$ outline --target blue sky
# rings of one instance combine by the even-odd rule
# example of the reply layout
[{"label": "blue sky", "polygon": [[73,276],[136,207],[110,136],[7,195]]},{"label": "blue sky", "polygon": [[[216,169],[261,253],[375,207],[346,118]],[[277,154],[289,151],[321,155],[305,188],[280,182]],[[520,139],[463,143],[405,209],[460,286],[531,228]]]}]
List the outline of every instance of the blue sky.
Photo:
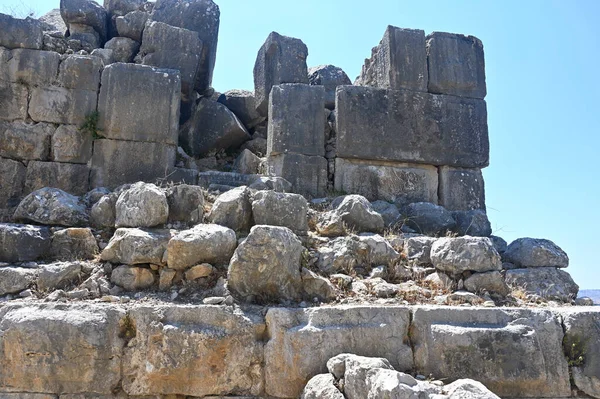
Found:
[{"label": "blue sky", "polygon": [[[488,212],[495,233],[508,241],[525,236],[551,239],[569,254],[572,265],[567,269],[582,289],[600,288],[600,262],[596,253],[596,228],[600,227],[600,183],[596,162],[600,145],[600,128],[598,124],[600,113],[598,66],[600,62],[600,2],[595,0],[583,1],[466,1],[428,1],[374,0],[368,3],[356,0],[215,0],[221,10],[221,26],[213,85],[219,92],[234,88],[253,89],[252,71],[257,51],[271,31],[302,39],[309,48],[308,65],[332,64],[342,67],[353,81],[372,47],[378,44],[387,25],[418,29],[470,34],[482,39],[485,48],[491,157],[490,167],[484,170]],[[59,0],[29,0],[28,5],[40,15],[59,5]],[[3,0],[0,8],[20,5],[22,0]]]}]

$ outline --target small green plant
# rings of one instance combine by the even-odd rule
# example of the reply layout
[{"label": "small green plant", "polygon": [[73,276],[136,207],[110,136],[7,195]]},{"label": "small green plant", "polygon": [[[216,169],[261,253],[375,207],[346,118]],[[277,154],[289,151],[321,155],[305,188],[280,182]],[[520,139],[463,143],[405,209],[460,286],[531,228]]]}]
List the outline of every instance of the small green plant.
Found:
[{"label": "small green plant", "polygon": [[565,336],[563,340],[563,350],[567,359],[569,367],[577,367],[585,365],[585,346],[580,337],[569,337]]},{"label": "small green plant", "polygon": [[131,340],[136,336],[137,332],[134,320],[128,315],[127,315],[119,321],[119,337],[127,341]]},{"label": "small green plant", "polygon": [[97,110],[87,115],[83,123],[78,130],[81,132],[88,133],[92,136],[94,140],[102,137],[98,132],[97,127],[99,119],[99,114]]}]

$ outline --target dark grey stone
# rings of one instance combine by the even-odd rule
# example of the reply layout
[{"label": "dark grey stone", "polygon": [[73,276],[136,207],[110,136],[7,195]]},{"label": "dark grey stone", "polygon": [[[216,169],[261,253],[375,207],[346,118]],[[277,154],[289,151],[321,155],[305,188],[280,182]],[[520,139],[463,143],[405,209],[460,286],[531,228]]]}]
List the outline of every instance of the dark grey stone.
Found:
[{"label": "dark grey stone", "polygon": [[451,212],[438,205],[426,202],[411,203],[402,210],[405,217],[405,224],[414,229],[419,233],[431,236],[445,235],[448,231],[452,231],[456,227],[456,222],[452,216]]},{"label": "dark grey stone", "polygon": [[107,38],[108,29],[107,20],[107,13],[105,9],[93,0],[60,0],[60,11],[62,17],[70,32],[73,25],[85,25],[93,28],[100,37],[100,44],[104,43]]},{"label": "dark grey stone", "polygon": [[337,157],[420,163],[480,168],[489,164],[489,146],[486,103],[482,100],[438,95],[405,90],[390,90],[366,87],[350,86],[340,86],[336,92],[336,105]]},{"label": "dark grey stone", "polygon": [[142,35],[147,21],[150,17],[150,15],[143,11],[136,10],[128,13],[125,15],[116,17],[115,22],[116,28],[119,36],[126,37],[138,42],[142,42]]},{"label": "dark grey stone", "polygon": [[551,241],[546,239],[526,238],[519,238],[511,243],[503,254],[503,260],[514,264],[518,267],[528,268],[529,267],[553,267],[564,268],[568,267],[569,259],[567,255],[561,248]]},{"label": "dark grey stone", "polygon": [[568,302],[576,298],[579,290],[578,286],[567,272],[553,267],[536,267],[538,268],[515,269],[506,271],[505,279],[507,284],[514,289],[518,288],[529,295],[535,295],[547,299]]},{"label": "dark grey stone", "polygon": [[494,246],[499,253],[502,254],[506,251],[508,245],[506,241],[502,238],[498,236],[492,235],[489,238],[491,239]]},{"label": "dark grey stone", "polygon": [[181,77],[181,88],[185,99],[190,99],[193,93],[201,59],[203,44],[196,31],[171,26],[165,23],[153,21],[149,21],[144,30],[140,51],[137,60],[144,65],[149,65],[162,68],[175,69],[180,71]]},{"label": "dark grey stone", "polygon": [[114,37],[105,43],[104,48],[107,49],[113,50],[113,58],[115,62],[128,63],[133,62],[134,58],[138,52],[140,48],[140,43],[136,41],[126,37]]},{"label": "dark grey stone", "polygon": [[456,168],[445,166],[439,167],[439,192],[440,204],[450,210],[463,211],[479,209],[485,209],[485,188],[483,176],[480,169],[472,169]]},{"label": "dark grey stone", "polygon": [[55,188],[46,187],[35,191],[26,196],[21,202],[15,211],[14,218],[20,221],[25,221],[48,225],[69,226],[84,226],[88,224],[88,214],[85,205],[81,199],[62,190]]},{"label": "dark grey stone", "polygon": [[12,207],[17,206],[21,199],[24,190],[26,175],[26,166],[21,163],[21,162],[9,159],[0,158],[0,208]]},{"label": "dark grey stone", "polygon": [[177,145],[178,139],[179,115],[181,84],[180,76],[178,71],[167,69],[160,69],[149,66],[119,63],[115,63],[108,66],[103,70],[98,105],[99,118],[98,127],[102,136],[112,139],[130,140],[170,144]]},{"label": "dark grey stone", "polygon": [[77,49],[77,51],[82,50],[89,51],[87,50],[98,48],[102,46],[103,42],[100,35],[93,27],[82,24],[71,23],[69,24],[68,48],[74,51]]},{"label": "dark grey stone", "polygon": [[34,261],[47,255],[51,244],[51,237],[49,228],[37,226],[6,223],[0,223],[0,262],[11,262]]},{"label": "dark grey stone", "polygon": [[384,221],[386,227],[395,227],[402,222],[402,216],[399,211],[397,207],[393,204],[382,200],[378,200],[371,203],[373,210],[380,214]]},{"label": "dark grey stone", "polygon": [[202,188],[198,186],[183,184],[168,188],[166,193],[169,210],[169,221],[180,221],[194,223],[200,223],[204,214],[204,198]]},{"label": "dark grey stone", "polygon": [[325,156],[325,140],[324,129],[325,117],[323,112],[324,104],[324,86],[312,86],[305,84],[282,84],[272,86],[269,102],[269,110],[267,156],[290,153],[297,153],[305,155]]},{"label": "dark grey stone", "polygon": [[258,177],[255,175],[248,175],[230,172],[210,171],[198,173],[198,185],[207,188],[211,185],[227,186],[234,187],[246,186],[252,183]]},{"label": "dark grey stone", "polygon": [[223,104],[237,116],[247,129],[251,129],[266,119],[256,111],[256,102],[254,94],[252,92],[244,90],[230,90],[220,95],[217,101]]},{"label": "dark grey stone", "polygon": [[318,198],[324,196],[327,188],[327,161],[324,157],[316,156],[309,156],[293,153],[288,153],[269,157],[267,161],[269,173],[284,178],[292,184],[292,191],[310,198]]},{"label": "dark grey stone", "polygon": [[289,37],[281,35],[276,32],[271,32],[260,49],[254,67],[254,84],[257,109],[260,115],[267,116],[268,110],[269,95],[273,86],[283,83],[308,83],[306,59],[308,55],[308,50],[305,44],[299,39]]},{"label": "dark grey stone", "polygon": [[434,32],[426,37],[426,43],[429,73],[428,91],[432,93],[446,94],[483,99],[486,95],[485,68],[483,45],[480,40],[472,36],[439,32]]},{"label": "dark grey stone", "polygon": [[206,155],[215,150],[228,149],[238,147],[246,141],[250,139],[250,135],[246,129],[236,116],[224,105],[210,99],[202,98],[194,111],[191,119],[181,128],[179,138],[179,145],[191,156],[201,157]]},{"label": "dark grey stone", "polygon": [[371,59],[366,59],[360,75],[355,84],[362,86],[371,86],[389,89],[407,89],[419,91],[427,91],[428,74],[427,69],[427,57],[425,45],[425,35],[423,30],[405,29],[388,26],[381,41],[378,46],[372,49]]},{"label": "dark grey stone", "polygon": [[8,15],[0,13],[0,46],[10,49],[19,48],[42,49],[43,43],[43,37],[42,24],[38,21],[32,18],[18,19]]},{"label": "dark grey stone", "polygon": [[50,155],[50,141],[52,136],[56,129],[54,125],[45,123],[31,124],[20,121],[16,121],[9,123],[0,121],[0,156],[13,159],[22,160],[48,160]]},{"label": "dark grey stone", "polygon": [[351,85],[352,83],[348,76],[341,68],[331,65],[322,65],[308,68],[308,77],[310,85],[322,85],[325,89],[325,107],[331,110],[335,109],[335,93],[337,86],[347,85]]},{"label": "dark grey stone", "polygon": [[452,216],[456,220],[456,225],[453,231],[462,236],[466,235],[473,236],[489,237],[492,233],[492,229],[486,213],[484,210],[472,210],[468,211],[455,211],[451,212]]},{"label": "dark grey stone", "polygon": [[164,23],[181,28],[196,31],[203,44],[195,88],[200,94],[211,86],[213,73],[216,57],[220,16],[220,11],[218,6],[211,0],[157,0],[151,16],[152,20]]},{"label": "dark grey stone", "polygon": [[30,161],[27,168],[25,189],[27,193],[46,187],[51,187],[63,190],[71,194],[78,195],[84,195],[88,190],[88,182],[89,170],[88,165],[54,162]]},{"label": "dark grey stone", "polygon": [[104,7],[107,11],[108,25],[109,38],[116,36],[123,36],[128,37],[130,36],[123,35],[118,32],[116,19],[119,17],[124,16],[131,12],[142,9],[147,0],[104,0]]}]

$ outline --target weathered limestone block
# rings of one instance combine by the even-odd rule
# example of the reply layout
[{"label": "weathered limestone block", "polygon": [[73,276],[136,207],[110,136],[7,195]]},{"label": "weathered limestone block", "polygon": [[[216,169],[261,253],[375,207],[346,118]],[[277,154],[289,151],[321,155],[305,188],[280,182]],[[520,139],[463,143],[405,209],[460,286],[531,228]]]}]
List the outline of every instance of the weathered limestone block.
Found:
[{"label": "weathered limestone block", "polygon": [[100,5],[92,0],[60,0],[60,12],[62,17],[69,29],[72,37],[74,28],[72,27],[82,25],[93,28],[93,29],[99,37],[99,42],[97,47],[100,47],[107,39],[108,34],[107,29],[107,11]]},{"label": "weathered limestone block", "polygon": [[26,192],[28,193],[41,188],[48,187],[58,188],[74,195],[84,195],[88,190],[88,181],[89,169],[87,165],[66,163],[52,162],[31,161],[28,165],[26,176]]},{"label": "weathered limestone block", "polygon": [[201,172],[198,175],[198,184],[206,189],[211,185],[222,185],[234,187],[246,186],[252,183],[256,180],[257,176],[253,175],[247,175],[238,173],[214,171]]},{"label": "weathered limestone block", "polygon": [[257,58],[254,67],[254,82],[257,110],[261,116],[267,116],[269,97],[272,86],[284,83],[308,83],[308,77],[306,61],[308,54],[308,50],[305,44],[299,39],[280,35],[276,32],[271,32],[257,54]]},{"label": "weathered limestone block", "polygon": [[269,99],[269,110],[267,156],[289,153],[297,153],[305,155],[325,156],[325,140],[324,129],[325,117],[323,112],[324,104],[324,87],[304,84],[280,84],[272,87]]},{"label": "weathered limestone block", "polygon": [[192,94],[199,69],[202,53],[203,44],[196,31],[175,27],[161,22],[149,21],[144,30],[141,48],[137,58],[143,64],[163,68],[179,70],[181,75],[181,89],[187,99],[191,99]]},{"label": "weathered limestone block", "polygon": [[257,303],[271,301],[300,300],[302,296],[302,282],[300,273],[302,253],[304,249],[301,242],[291,230],[285,227],[258,225],[252,228],[247,238],[239,245],[230,261],[227,278],[228,282],[228,287],[233,294],[242,300]]},{"label": "weathered limestone block", "polygon": [[18,119],[23,120],[27,119],[28,111],[28,89],[24,85],[15,83],[16,84],[0,80],[0,120],[5,120],[10,121]]},{"label": "weathered limestone block", "polygon": [[49,229],[46,227],[5,223],[0,223],[0,262],[10,262],[33,261],[46,256],[50,248],[51,242]]},{"label": "weathered limestone block", "polygon": [[437,203],[438,197],[438,175],[437,170],[434,166],[402,163],[378,162],[336,158],[335,163],[335,187],[336,191],[360,194],[371,200],[379,199],[394,202],[401,206],[414,202],[428,202]]},{"label": "weathered limestone block", "polygon": [[91,133],[81,129],[75,125],[61,125],[52,136],[51,143],[51,148],[52,160],[58,162],[77,163],[86,164],[92,158],[92,152],[93,138]]},{"label": "weathered limestone block", "polygon": [[366,60],[356,84],[362,86],[371,86],[388,89],[406,89],[427,92],[428,73],[427,68],[427,57],[425,43],[425,35],[423,30],[406,29],[388,26],[379,45],[373,49],[371,58]]},{"label": "weathered limestone block", "polygon": [[404,252],[408,260],[414,261],[418,265],[431,265],[431,248],[436,239],[432,237],[423,236],[421,237],[410,237],[404,240]]},{"label": "weathered limestone block", "polygon": [[61,87],[52,86],[50,87],[34,87],[31,93],[31,99],[29,103],[29,115],[35,122],[49,122],[59,124],[69,124],[82,125],[86,118],[96,111],[97,99],[97,95],[96,91],[73,89],[69,89]]},{"label": "weathered limestone block", "polygon": [[199,157],[205,156],[211,151],[238,147],[246,141],[250,139],[250,135],[244,126],[234,114],[224,105],[209,98],[202,98],[196,107],[191,118],[181,129],[179,136],[179,144],[189,155]]},{"label": "weathered limestone block", "polygon": [[256,102],[254,94],[250,91],[233,89],[235,90],[230,90],[220,95],[217,101],[223,104],[237,116],[247,129],[253,128],[264,120],[265,118],[258,113],[256,109]]},{"label": "weathered limestone block", "polygon": [[195,185],[182,184],[169,188],[166,193],[169,209],[169,221],[179,221],[191,223],[198,223],[202,221],[204,213],[204,196],[201,188]]},{"label": "weathered limestone block", "polygon": [[196,82],[195,88],[200,94],[211,86],[213,73],[216,57],[220,16],[220,11],[218,5],[211,0],[158,0],[155,5],[151,18],[154,21],[163,22],[170,25],[194,31],[196,31],[203,45]]},{"label": "weathered limestone block", "polygon": [[123,37],[115,37],[105,43],[104,48],[108,49],[113,50],[113,57],[115,62],[126,63],[132,63],[135,57],[138,52],[140,47],[140,43],[129,38]]},{"label": "weathered limestone block", "polygon": [[457,275],[465,271],[485,272],[502,270],[502,262],[490,239],[486,237],[474,237],[467,236],[454,238],[446,237],[436,240],[432,245],[430,254],[432,263],[436,269],[452,274]]},{"label": "weathered limestone block", "polygon": [[480,40],[472,36],[439,32],[432,32],[426,39],[427,56],[429,69],[428,91],[432,93],[446,94],[483,99],[486,95],[485,68],[483,45]]},{"label": "weathered limestone block", "polygon": [[68,228],[54,232],[52,239],[50,253],[54,259],[68,261],[93,259],[98,254],[99,250],[96,240],[90,228]]},{"label": "weathered limestone block", "polygon": [[153,184],[141,182],[137,182],[119,195],[115,208],[116,212],[116,216],[115,227],[150,227],[164,224],[167,222],[169,211],[167,198],[165,192]]},{"label": "weathered limestone block", "polygon": [[334,376],[328,373],[326,374],[319,374],[310,379],[302,392],[301,399],[344,399],[344,396],[336,386]]},{"label": "weathered limestone block", "polygon": [[134,10],[122,16],[117,16],[114,21],[115,21],[116,29],[119,35],[117,36],[126,37],[141,43],[144,29],[147,21],[151,16],[146,12],[138,10]]},{"label": "weathered limestone block", "polygon": [[[60,55],[56,52],[25,49],[16,49],[11,51],[1,50],[6,52],[0,59],[2,62],[0,70],[0,80],[5,80],[10,82],[23,84],[31,86],[36,85],[50,85],[57,77],[60,59]],[[9,58],[3,60],[3,57]]]},{"label": "weathered limestone block", "polygon": [[150,264],[163,265],[163,259],[164,253],[167,249],[168,242],[174,234],[171,230],[153,229],[123,228],[118,228],[115,232],[108,244],[103,250],[101,254],[101,259],[113,263],[132,265],[139,264]]},{"label": "weathered limestone block", "polygon": [[36,223],[48,225],[71,226],[85,226],[88,221],[88,216],[85,204],[80,198],[56,188],[45,187],[29,194],[23,199],[15,211],[14,218],[18,220],[30,221]]},{"label": "weathered limestone block", "polygon": [[168,252],[167,263],[170,269],[182,270],[201,263],[209,263],[213,265],[219,265],[228,263],[232,257],[237,244],[235,232],[229,228],[214,224],[199,224],[190,229],[182,231],[177,234],[169,241],[167,249]]},{"label": "weathered limestone block", "polygon": [[125,316],[125,311],[119,307],[90,304],[69,305],[48,303],[27,305],[23,304],[7,305],[0,310],[0,369],[0,385],[17,392],[28,391],[62,394],[67,393],[94,392],[98,394],[110,394],[119,384],[121,377],[121,356],[125,342],[120,336],[120,322]]},{"label": "weathered limestone block", "polygon": [[266,393],[271,396],[290,398],[299,396],[308,380],[314,376],[327,371],[326,364],[330,358],[341,353],[351,353],[364,356],[377,356],[387,358],[397,370],[407,370],[413,367],[412,350],[408,344],[409,312],[407,308],[390,306],[386,307],[360,306],[337,306],[328,308],[296,309],[272,308],[267,312],[266,319],[270,340],[265,344],[265,381]]},{"label": "weathered limestone block", "polygon": [[61,86],[70,89],[88,90],[97,92],[99,87],[101,72],[104,66],[102,61],[99,57],[78,55],[70,55],[61,62],[58,75],[58,81]]},{"label": "weathered limestone block", "polygon": [[49,159],[50,153],[50,140],[56,128],[51,124],[45,123],[31,124],[21,121],[17,121],[10,123],[0,121],[0,156],[7,158],[22,160],[40,160],[45,161]]},{"label": "weathered limestone block", "polygon": [[[390,161],[411,162],[472,168],[486,167],[489,162],[489,146],[486,103],[482,100],[430,94],[406,90],[390,90],[367,87],[349,86],[340,86],[336,92],[337,157]],[[372,145],[375,141],[378,145]]]},{"label": "weathered limestone block", "polygon": [[332,201],[329,211],[319,215],[316,228],[319,233],[325,236],[336,236],[345,235],[348,229],[358,233],[365,232],[379,233],[384,231],[384,222],[382,217],[378,212],[374,211],[371,205],[367,199],[359,195],[352,194],[344,196],[338,197]]},{"label": "weathered limestone block", "polygon": [[579,290],[579,286],[574,281],[568,272],[554,267],[536,267],[531,268],[508,270],[506,272],[505,279],[508,285],[523,292],[528,295],[538,296],[550,300],[556,300],[569,303],[576,298]]},{"label": "weathered limestone block", "polygon": [[131,321],[135,328],[135,336],[126,347],[123,362],[123,390],[129,395],[163,395],[176,394],[203,397],[210,395],[222,395],[259,396],[263,389],[263,373],[262,369],[263,353],[262,337],[265,327],[262,317],[231,307],[209,306],[155,306],[134,308],[130,313]]},{"label": "weathered limestone block", "polygon": [[26,167],[20,162],[9,159],[0,158],[0,208],[3,208],[17,206],[23,194],[25,185],[26,173]]},{"label": "weathered limestone block", "polygon": [[239,232],[243,231],[245,232],[249,230],[252,224],[252,206],[250,200],[250,190],[245,186],[241,186],[230,190],[218,196],[213,205],[208,218],[211,222],[217,224],[228,227]]},{"label": "weathered limestone block", "polygon": [[288,228],[297,233],[305,233],[308,229],[308,202],[304,197],[298,194],[284,193],[279,193],[272,191],[260,191],[254,194],[252,205],[252,213],[255,224],[260,225],[282,226]]},{"label": "weathered limestone block", "polygon": [[36,278],[36,270],[17,267],[2,267],[0,270],[0,295],[15,294],[20,292],[26,289],[33,284]]},{"label": "weathered limestone block", "polygon": [[439,167],[439,188],[440,204],[449,210],[456,211],[461,211],[481,209],[485,209],[485,191],[483,175],[480,169],[472,169],[456,168],[445,166]]},{"label": "weathered limestone block", "polygon": [[234,163],[233,168],[237,173],[246,174],[256,174],[258,173],[262,163],[262,159],[249,150],[245,148],[236,159]]},{"label": "weathered limestone block", "polygon": [[75,23],[69,23],[69,29],[68,46],[70,47],[74,44],[76,48],[87,49],[89,50],[101,47],[103,42],[103,41],[99,33],[91,26]]},{"label": "weathered limestone block", "polygon": [[36,49],[38,50],[42,49],[43,41],[43,35],[42,26],[40,22],[33,18],[19,19],[12,17],[12,16],[0,13],[0,46],[5,47],[9,49],[22,48]]},{"label": "weathered limestone block", "polygon": [[[569,309],[561,309],[565,331],[564,349],[569,360],[576,363],[571,368],[574,382],[578,389],[595,398],[600,397],[600,360],[597,355],[600,351],[600,313],[600,309],[590,308],[581,309],[577,308],[571,308]],[[579,356],[584,357],[579,360]]]},{"label": "weathered limestone block", "polygon": [[569,264],[569,260],[568,256],[560,247],[550,240],[525,237],[517,239],[510,243],[503,255],[503,259],[508,262],[512,263],[518,267],[528,268],[531,267],[553,267],[566,268]]},{"label": "weathered limestone block", "polygon": [[181,83],[179,72],[142,65],[117,63],[107,66],[103,71],[101,81],[101,88],[98,103],[98,110],[99,114],[98,127],[104,137],[111,139],[117,139],[161,143],[177,145]]},{"label": "weathered limestone block", "polygon": [[[109,38],[116,36],[130,37],[129,35],[118,32],[117,21],[118,18],[124,16],[137,10],[141,10],[146,2],[146,0],[104,0],[104,7],[107,11],[108,23],[108,28]],[[130,38],[136,40],[135,36]],[[143,23],[141,27],[143,29]]]},{"label": "weathered limestone block", "polygon": [[485,291],[503,296],[509,295],[510,290],[505,281],[504,278],[499,271],[489,271],[491,272],[475,273],[464,280],[464,288],[468,291],[477,293]]},{"label": "weathered limestone block", "polygon": [[91,166],[90,187],[115,187],[122,184],[140,181],[152,182],[158,178],[167,176],[173,171],[176,157],[176,146],[167,145],[159,143],[124,141],[120,140],[104,140],[94,140],[93,151]]},{"label": "weathered limestone block", "polygon": [[307,197],[324,197],[327,186],[327,161],[324,157],[316,156],[309,156],[291,153],[272,156],[268,158],[268,165],[269,173],[284,178],[292,184],[292,191]]},{"label": "weathered limestone block", "polygon": [[331,65],[322,65],[314,67],[308,68],[308,77],[310,85],[320,85],[325,87],[325,107],[331,110],[335,109],[335,93],[337,86],[346,85],[351,85],[352,83],[346,73],[341,68]]},{"label": "weathered limestone block", "polygon": [[570,397],[570,386],[567,362],[562,352],[563,331],[559,319],[549,311],[532,309],[485,309],[420,307],[414,310],[411,327],[411,341],[414,346],[415,366],[419,373],[426,375],[431,374],[451,380],[459,378],[475,378],[495,393],[502,397]]},{"label": "weathered limestone block", "polygon": [[93,56],[101,60],[105,66],[111,64],[115,62],[112,49],[95,49],[91,52],[91,56]]},{"label": "weathered limestone block", "polygon": [[128,291],[135,291],[147,289],[154,285],[156,278],[155,274],[150,269],[143,267],[125,265],[121,265],[113,270],[111,274],[111,282]]},{"label": "weathered limestone block", "polygon": [[78,280],[81,275],[81,262],[54,262],[47,264],[41,265],[36,281],[37,287],[41,292],[51,292],[57,289],[64,288]]}]

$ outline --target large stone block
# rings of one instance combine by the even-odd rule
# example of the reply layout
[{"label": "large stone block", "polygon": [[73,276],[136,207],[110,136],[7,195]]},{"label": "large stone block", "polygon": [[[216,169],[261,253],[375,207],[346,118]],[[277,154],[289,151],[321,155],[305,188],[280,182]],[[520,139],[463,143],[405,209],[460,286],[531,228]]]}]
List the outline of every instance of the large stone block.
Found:
[{"label": "large stone block", "polygon": [[480,169],[472,169],[456,168],[443,166],[439,168],[439,192],[440,204],[449,210],[457,211],[482,209],[486,210],[485,201],[485,189],[483,175]]},{"label": "large stone block", "polygon": [[315,86],[304,84],[283,84],[273,86],[271,92],[269,100],[269,110],[267,156],[292,152],[307,155],[325,156],[325,141],[324,126],[325,122],[324,105],[324,97],[325,91],[323,86]]},{"label": "large stone block", "polygon": [[403,307],[347,306],[336,306],[328,308],[297,309],[271,308],[267,313],[266,318],[269,340],[265,346],[265,385],[267,395],[284,398],[299,397],[303,388],[310,378],[321,373],[327,372],[326,363],[332,357],[342,353],[350,353],[363,356],[385,357],[399,371],[412,370],[413,362],[412,351],[408,343],[408,331],[410,320],[409,310]]},{"label": "large stone block", "polygon": [[92,151],[93,138],[91,133],[81,129],[74,125],[60,125],[52,137],[51,144],[51,149],[52,159],[57,162],[80,163],[85,164],[91,159]]},{"label": "large stone block", "polygon": [[30,124],[21,121],[17,121],[10,123],[0,122],[0,156],[7,158],[22,160],[48,160],[50,153],[50,140],[56,128],[51,124],[46,123]]},{"label": "large stone block", "polygon": [[0,208],[12,207],[17,206],[24,193],[25,180],[26,176],[26,167],[20,162],[9,159],[0,158]]},{"label": "large stone block", "polygon": [[0,223],[0,262],[20,262],[37,260],[48,255],[51,247],[51,235],[48,227],[7,223]]},{"label": "large stone block", "polygon": [[350,86],[340,86],[336,92],[336,103],[337,157],[349,158],[409,162],[477,168],[487,166],[489,162],[489,146],[486,103],[482,100],[430,94],[405,90],[389,90],[366,87]]},{"label": "large stone block", "polygon": [[371,58],[366,60],[356,84],[363,86],[371,86],[389,89],[407,89],[421,91],[427,91],[428,74],[427,69],[427,57],[425,43],[425,35],[423,30],[405,29],[388,26],[379,45],[373,49]]},{"label": "large stone block", "polygon": [[101,88],[98,103],[98,109],[99,115],[98,126],[105,138],[172,144],[176,145],[178,141],[178,130],[181,83],[179,72],[142,65],[118,63],[107,66],[103,71],[101,81]]},{"label": "large stone block", "polygon": [[37,87],[33,88],[29,105],[29,115],[34,121],[41,122],[47,122],[61,124],[73,124],[80,125],[84,123],[87,117],[96,111],[97,99],[97,92],[88,90],[69,89],[61,87],[52,86],[50,87]]},{"label": "large stone block", "polygon": [[203,44],[196,31],[175,27],[162,22],[150,21],[147,24],[143,32],[143,37],[141,47],[138,56],[142,64],[163,68],[175,69],[180,71],[181,77],[181,88],[186,97],[190,98],[193,91],[201,59]]},{"label": "large stone block", "polygon": [[335,165],[335,190],[362,195],[372,201],[379,199],[394,202],[400,205],[406,205],[413,202],[425,202],[438,203],[438,174],[435,166],[401,163],[366,161],[336,158]]},{"label": "large stone block", "polygon": [[151,19],[155,21],[163,22],[169,25],[190,30],[197,32],[199,37],[203,44],[195,88],[200,94],[211,86],[216,57],[220,16],[220,11],[218,5],[211,0],[158,0],[155,4]]},{"label": "large stone block", "polygon": [[108,34],[107,13],[103,7],[93,0],[60,0],[60,13],[65,23],[69,28],[71,36],[77,31],[76,27],[84,26],[92,29],[99,38],[98,47],[100,47],[107,39]]},{"label": "large stone block", "polygon": [[87,165],[66,163],[52,162],[30,161],[27,167],[25,190],[28,193],[41,188],[48,187],[57,188],[74,195],[84,195],[88,190],[88,183],[89,169]]},{"label": "large stone block", "polygon": [[121,379],[121,358],[125,342],[121,337],[120,322],[125,316],[125,311],[121,307],[90,304],[69,305],[48,303],[49,304],[18,304],[5,306],[0,311],[0,386],[14,392],[32,391],[58,394],[88,392],[99,394],[111,394],[114,389],[118,387]]},{"label": "large stone block", "polygon": [[570,389],[568,366],[562,351],[563,330],[559,319],[549,311],[532,309],[485,309],[420,307],[414,310],[411,327],[411,341],[414,347],[415,366],[419,373],[426,375],[432,374],[438,378],[446,378],[450,381],[461,378],[471,378],[481,382],[500,397],[570,397]]},{"label": "large stone block", "polygon": [[257,58],[254,67],[253,75],[257,109],[262,116],[267,116],[268,110],[269,95],[273,86],[284,83],[308,83],[308,74],[306,60],[308,54],[308,50],[305,44],[299,39],[294,38],[281,35],[276,32],[271,32],[257,54]]},{"label": "large stone block", "polygon": [[17,48],[42,49],[43,41],[43,33],[41,23],[35,19],[31,18],[21,19],[13,18],[12,16],[0,13],[0,46],[12,49]]},{"label": "large stone block", "polygon": [[257,396],[263,391],[263,373],[262,369],[263,353],[262,337],[265,329],[263,318],[231,307],[209,306],[155,306],[134,308],[130,313],[131,322],[135,327],[135,336],[126,347],[123,363],[123,390],[129,395],[164,395],[175,394],[199,397],[228,395]]},{"label": "large stone block", "polygon": [[167,176],[173,171],[176,157],[176,147],[157,143],[136,142],[116,140],[103,140],[94,140],[93,153],[91,164],[90,187],[115,187],[122,184],[140,181],[152,182],[159,178]]},{"label": "large stone block", "polygon": [[99,87],[101,72],[104,66],[102,61],[99,57],[78,55],[70,55],[63,60],[60,64],[58,78],[60,85],[66,88],[71,89],[89,90],[97,92]]},{"label": "large stone block", "polygon": [[27,118],[28,102],[28,89],[24,85],[16,83],[12,83],[0,80],[0,120],[6,120],[10,121],[19,119],[24,120]]},{"label": "large stone block", "polygon": [[0,73],[0,80],[27,85],[50,85],[57,77],[60,59],[60,54],[55,52],[26,49],[16,49],[11,51],[5,50],[0,59],[4,61]]},{"label": "large stone block", "polygon": [[426,37],[427,56],[429,69],[428,91],[432,93],[446,94],[483,99],[486,95],[485,68],[483,45],[480,40],[472,36],[439,32],[434,32]]},{"label": "large stone block", "polygon": [[292,191],[307,197],[320,197],[324,196],[327,188],[327,161],[324,157],[316,156],[309,156],[293,153],[289,153],[272,156],[268,158],[268,169],[270,174],[284,178],[292,184]]}]

